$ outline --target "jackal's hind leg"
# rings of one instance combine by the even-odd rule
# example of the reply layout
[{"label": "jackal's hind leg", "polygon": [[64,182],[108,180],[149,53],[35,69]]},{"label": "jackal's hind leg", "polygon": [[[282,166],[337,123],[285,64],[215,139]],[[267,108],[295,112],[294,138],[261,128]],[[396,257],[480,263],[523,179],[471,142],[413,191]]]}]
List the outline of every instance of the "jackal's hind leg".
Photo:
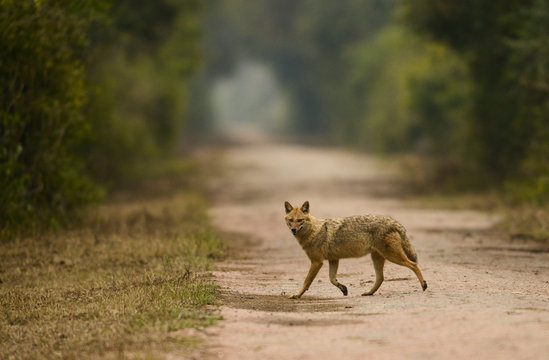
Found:
[{"label": "jackal's hind leg", "polygon": [[348,292],[347,287],[344,285],[338,282],[336,278],[339,262],[339,260],[329,260],[329,272],[330,282],[341,290],[344,296],[347,296]]},{"label": "jackal's hind leg", "polygon": [[370,296],[374,294],[383,282],[384,278],[383,272],[385,260],[380,254],[375,251],[371,253],[371,256],[373,263],[376,275],[376,279],[374,284],[371,289],[367,292],[363,293],[362,296]]},{"label": "jackal's hind leg", "polygon": [[378,250],[383,257],[392,262],[399,265],[404,266],[412,270],[416,275],[418,279],[423,290],[427,289],[427,284],[423,277],[421,272],[416,262],[409,259],[406,255],[400,243],[400,236],[396,233],[392,233],[387,236],[385,240],[387,245],[386,247],[380,247]]}]

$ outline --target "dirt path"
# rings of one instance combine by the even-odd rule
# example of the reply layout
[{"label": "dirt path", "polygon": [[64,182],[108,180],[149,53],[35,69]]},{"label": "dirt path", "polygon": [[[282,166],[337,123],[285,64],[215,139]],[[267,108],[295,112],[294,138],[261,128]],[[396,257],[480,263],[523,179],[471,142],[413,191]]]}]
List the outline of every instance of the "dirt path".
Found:
[{"label": "dirt path", "polygon": [[[219,197],[211,213],[217,226],[234,235],[237,246],[233,257],[221,264],[214,277],[223,290],[226,303],[221,310],[224,320],[217,327],[208,328],[202,358],[239,359],[315,359],[328,358],[363,359],[367,357],[378,359],[549,359],[549,252],[539,244],[526,242],[508,242],[487,231],[496,219],[492,216],[478,212],[418,208],[401,199],[393,186],[396,174],[382,168],[374,159],[342,151],[287,145],[251,143],[230,148],[226,153],[226,175],[214,184]],[[309,266],[308,259],[283,222],[283,203],[285,199],[297,205],[309,199],[312,214],[321,218],[346,216],[367,213],[389,214],[404,224],[417,251],[421,269],[430,287],[425,292],[421,290],[413,273],[407,269],[388,262],[385,268],[385,282],[373,297],[359,296],[373,284],[374,271],[370,257],[341,260],[338,279],[349,288],[349,296],[345,297],[329,282],[327,264],[323,267],[307,293],[299,301],[285,298],[300,288]]]}]

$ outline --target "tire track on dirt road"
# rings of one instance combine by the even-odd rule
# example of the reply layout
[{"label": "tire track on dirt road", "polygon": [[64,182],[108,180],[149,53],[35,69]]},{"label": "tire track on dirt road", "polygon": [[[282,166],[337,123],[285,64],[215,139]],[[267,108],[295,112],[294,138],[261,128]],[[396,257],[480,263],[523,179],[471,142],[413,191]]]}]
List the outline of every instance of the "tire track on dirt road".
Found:
[{"label": "tire track on dirt road", "polygon": [[[455,210],[420,208],[401,198],[395,185],[398,175],[372,157],[340,150],[270,143],[251,142],[227,148],[224,155],[225,172],[212,185],[216,194],[216,201],[211,211],[214,223],[234,240],[233,256],[220,264],[214,276],[224,295],[225,304],[220,310],[224,320],[209,329],[198,357],[226,359],[305,359],[334,358],[344,355],[346,359],[396,359],[404,356],[408,359],[511,359],[543,359],[549,354],[549,253],[540,244],[525,242],[510,242],[488,231],[496,220],[495,216],[471,210]],[[308,292],[299,300],[286,299],[300,288],[309,267],[308,259],[285,225],[283,219],[285,199],[296,205],[309,199],[312,214],[320,218],[340,217],[369,213],[390,215],[406,226],[429,288],[423,293],[410,269],[387,262],[385,268],[385,281],[373,297],[361,297],[361,293],[370,288],[375,276],[370,257],[341,260],[338,279],[350,289],[347,298],[328,280],[328,265],[324,265]]]}]

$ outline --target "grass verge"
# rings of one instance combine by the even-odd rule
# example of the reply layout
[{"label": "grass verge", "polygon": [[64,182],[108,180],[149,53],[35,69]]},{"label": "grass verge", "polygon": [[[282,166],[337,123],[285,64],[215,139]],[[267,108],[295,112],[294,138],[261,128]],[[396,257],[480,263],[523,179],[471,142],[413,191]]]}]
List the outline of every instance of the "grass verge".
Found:
[{"label": "grass verge", "polygon": [[190,327],[200,327],[215,323],[218,319],[214,309],[218,299],[218,289],[209,281],[208,274],[214,260],[224,256],[223,242],[210,227],[206,213],[206,201],[200,188],[203,178],[195,166],[184,160],[176,160],[146,180],[146,185],[125,193],[94,210],[86,225],[69,231],[0,243],[0,359],[107,358],[139,357],[162,358],[168,352],[185,352],[193,342],[183,336],[179,330]]},{"label": "grass verge", "polygon": [[509,234],[512,239],[530,239],[549,243],[549,208],[531,205],[516,205],[518,206],[510,207],[503,211],[504,214],[503,219],[497,226],[497,228],[502,230]]},{"label": "grass verge", "polygon": [[534,240],[549,243],[549,206],[541,201],[518,184],[513,187],[509,185],[490,188],[478,186],[473,179],[462,174],[452,181],[448,181],[456,171],[450,166],[438,168],[431,163],[415,155],[409,155],[399,158],[389,158],[393,165],[399,169],[405,181],[403,187],[407,189],[403,195],[422,206],[433,207],[441,207],[449,209],[471,209],[496,213],[501,215],[501,220],[494,226],[496,230],[508,235],[510,239],[527,240]]}]

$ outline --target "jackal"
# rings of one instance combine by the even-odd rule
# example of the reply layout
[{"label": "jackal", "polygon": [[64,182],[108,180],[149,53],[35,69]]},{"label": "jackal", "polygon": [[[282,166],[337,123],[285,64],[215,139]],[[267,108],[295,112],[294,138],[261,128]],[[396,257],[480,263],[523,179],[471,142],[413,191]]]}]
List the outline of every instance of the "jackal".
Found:
[{"label": "jackal", "polygon": [[310,208],[308,200],[300,207],[294,207],[286,200],[285,205],[285,219],[288,226],[299,243],[311,261],[310,268],[301,290],[290,298],[294,299],[299,298],[307,291],[323,264],[324,259],[329,261],[329,274],[330,282],[341,290],[344,296],[348,294],[347,287],[337,281],[336,276],[339,263],[339,259],[364,256],[370,253],[374,265],[376,276],[375,283],[369,291],[362,294],[364,296],[373,295],[384,281],[383,272],[385,260],[410,268],[416,275],[424,291],[428,287],[417,264],[417,255],[408,238],[404,227],[389,216],[371,215],[356,216],[334,219],[317,219],[309,213]]}]

